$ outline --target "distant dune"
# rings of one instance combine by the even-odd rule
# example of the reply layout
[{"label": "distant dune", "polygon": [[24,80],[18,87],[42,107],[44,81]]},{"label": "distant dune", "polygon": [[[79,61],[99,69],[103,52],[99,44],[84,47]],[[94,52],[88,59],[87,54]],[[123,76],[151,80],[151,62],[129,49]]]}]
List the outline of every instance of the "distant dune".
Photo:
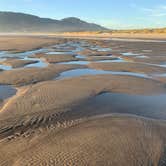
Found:
[{"label": "distant dune", "polygon": [[68,37],[72,37],[89,38],[99,38],[103,39],[118,38],[126,38],[143,39],[160,39],[165,40],[166,38],[166,28],[162,28],[164,29],[151,29],[133,30],[121,30],[103,31],[97,31],[89,32],[91,31],[81,32],[66,32],[58,34],[56,34],[56,35]]}]

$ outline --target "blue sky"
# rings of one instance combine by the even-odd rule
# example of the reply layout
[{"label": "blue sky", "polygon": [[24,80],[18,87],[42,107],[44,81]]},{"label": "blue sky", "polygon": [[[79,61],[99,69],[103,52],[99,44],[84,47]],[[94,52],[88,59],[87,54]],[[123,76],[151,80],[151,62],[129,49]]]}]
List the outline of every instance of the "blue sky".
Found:
[{"label": "blue sky", "polygon": [[29,13],[43,17],[48,17],[57,19],[61,19],[67,17],[78,17],[85,20],[90,22],[94,22],[105,26],[110,28],[119,29],[134,28],[157,27],[166,27],[166,0],[0,0],[0,11],[9,11]]}]

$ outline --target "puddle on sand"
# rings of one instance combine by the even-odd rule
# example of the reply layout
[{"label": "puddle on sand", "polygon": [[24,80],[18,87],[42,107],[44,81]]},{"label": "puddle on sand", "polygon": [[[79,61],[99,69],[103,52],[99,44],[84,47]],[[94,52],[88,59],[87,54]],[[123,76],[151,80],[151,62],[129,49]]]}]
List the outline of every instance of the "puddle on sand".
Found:
[{"label": "puddle on sand", "polygon": [[59,52],[61,51],[57,52],[59,51],[56,52],[53,51],[45,53],[48,55],[54,55],[58,54],[56,55],[63,54],[61,55],[66,54],[71,54],[71,52],[67,52],[63,51]]},{"label": "puddle on sand", "polygon": [[166,67],[166,63],[163,63],[158,66],[165,67]]},{"label": "puddle on sand", "polygon": [[162,95],[151,96],[133,95],[124,94],[118,93],[110,93],[106,92],[98,95],[94,97],[90,98],[85,101],[82,102],[75,107],[74,107],[78,112],[78,114],[88,116],[100,115],[112,113],[130,114],[135,115],[141,116],[149,118],[166,120],[166,101],[165,103],[166,94]]},{"label": "puddle on sand", "polygon": [[42,61],[39,61],[36,63],[29,64],[23,67],[28,68],[34,68],[32,67],[36,68],[34,67],[39,68],[43,68],[48,66],[48,64],[46,64],[46,63]]},{"label": "puddle on sand", "polygon": [[55,78],[55,79],[59,79],[70,78],[77,77],[85,75],[90,75],[105,74],[110,74],[109,71],[98,70],[92,69],[72,69],[74,70],[69,70],[61,73],[60,76]]},{"label": "puddle on sand", "polygon": [[0,62],[5,61],[7,59],[5,58],[0,58]]},{"label": "puddle on sand", "polygon": [[98,63],[99,62],[103,63],[112,62],[127,62],[125,60],[121,58],[119,58],[110,60],[105,60],[93,61]]},{"label": "puddle on sand", "polygon": [[0,69],[5,70],[12,70],[14,68],[10,67],[12,66],[0,65]]},{"label": "puddle on sand", "polygon": [[87,61],[71,61],[67,62],[61,62],[56,64],[73,64],[82,65],[86,65],[90,63]]},{"label": "puddle on sand", "polygon": [[82,76],[89,75],[100,75],[105,74],[120,75],[126,75],[139,77],[144,78],[151,78],[145,74],[135,73],[129,72],[125,72],[109,71],[100,70],[92,69],[72,69],[74,70],[69,70],[61,73],[60,76],[55,78],[55,80],[60,79],[70,78]]},{"label": "puddle on sand", "polygon": [[136,58],[150,58],[147,56],[141,55],[143,56],[136,56]]},{"label": "puddle on sand", "polygon": [[11,86],[7,85],[0,85],[0,102],[1,102],[6,99],[16,94],[17,90]]},{"label": "puddle on sand", "polygon": [[[42,49],[38,49],[30,51],[28,51],[20,53],[13,53],[4,51],[0,53],[0,61],[2,61],[6,59],[6,57],[11,58],[17,58],[22,60],[26,60],[39,61],[36,63],[30,64],[23,66],[26,67],[46,67],[47,65],[47,63],[46,63],[40,59],[38,58],[29,58],[28,56],[32,55],[36,53],[44,52],[47,50],[43,48]],[[0,65],[0,69],[7,70],[11,70],[14,69],[10,66],[4,65]]]},{"label": "puddle on sand", "polygon": [[130,52],[126,52],[124,53],[120,53],[124,56],[139,56],[141,54],[137,54]]},{"label": "puddle on sand", "polygon": [[24,60],[28,60],[37,61],[36,63],[29,64],[24,66],[24,68],[31,68],[32,67],[43,68],[48,66],[48,64],[41,59],[39,58],[31,58],[27,57],[25,58],[24,59]]},{"label": "puddle on sand", "polygon": [[42,53],[46,51],[46,49],[42,48],[40,49],[33,50],[31,51],[27,51],[19,53],[14,53],[6,51],[2,51],[4,52],[1,54],[0,53],[0,58],[4,58],[9,57],[14,58],[12,57],[16,58],[20,57],[18,58],[23,58],[37,53],[41,53],[42,51]]},{"label": "puddle on sand", "polygon": [[77,55],[74,57],[81,59],[85,59],[86,57],[82,55]]},{"label": "puddle on sand", "polygon": [[90,49],[93,50],[101,52],[113,51],[112,50],[111,48],[103,48],[99,46],[91,46]]}]

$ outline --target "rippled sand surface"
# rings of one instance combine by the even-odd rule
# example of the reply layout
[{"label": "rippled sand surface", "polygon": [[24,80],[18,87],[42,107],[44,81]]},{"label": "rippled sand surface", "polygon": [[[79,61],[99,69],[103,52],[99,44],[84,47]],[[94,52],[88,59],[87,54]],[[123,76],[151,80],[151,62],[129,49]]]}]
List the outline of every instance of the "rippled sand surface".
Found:
[{"label": "rippled sand surface", "polygon": [[160,42],[139,40],[122,40],[70,39],[42,36],[3,36],[0,40],[0,139],[0,165],[8,166],[41,165],[46,166],[75,165],[86,166],[84,165],[97,166],[105,165],[112,166],[145,166],[162,166],[166,164],[166,121],[166,106],[165,102],[166,94],[166,62],[165,55],[166,51],[165,42]]}]

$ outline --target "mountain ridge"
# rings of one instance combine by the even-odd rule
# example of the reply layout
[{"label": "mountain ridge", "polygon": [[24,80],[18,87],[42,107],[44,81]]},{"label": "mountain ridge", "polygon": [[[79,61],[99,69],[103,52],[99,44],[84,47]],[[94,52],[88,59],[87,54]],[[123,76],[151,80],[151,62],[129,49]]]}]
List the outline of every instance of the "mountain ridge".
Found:
[{"label": "mountain ridge", "polygon": [[69,17],[59,20],[48,18],[44,18],[29,14],[13,12],[4,12],[0,11],[0,32],[64,32],[83,31],[99,31],[108,30],[108,29],[97,24],[91,23],[89,23],[80,19],[76,17]]}]

